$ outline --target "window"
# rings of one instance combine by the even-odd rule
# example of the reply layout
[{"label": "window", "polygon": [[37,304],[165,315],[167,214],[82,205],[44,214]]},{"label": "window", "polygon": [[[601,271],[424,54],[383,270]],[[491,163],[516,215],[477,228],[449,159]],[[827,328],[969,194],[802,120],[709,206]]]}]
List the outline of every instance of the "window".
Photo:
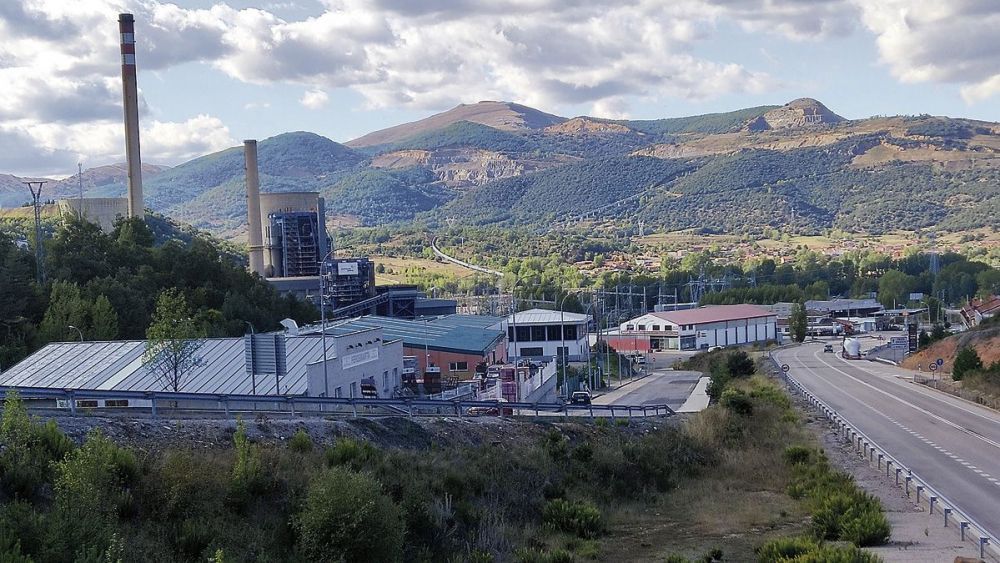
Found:
[{"label": "window", "polygon": [[626,324],[626,329],[627,331],[631,331],[635,330],[635,325],[628,324],[627,326]]},{"label": "window", "polygon": [[454,372],[464,372],[468,371],[468,363],[464,361],[462,362],[451,362],[449,365],[449,371]]},{"label": "window", "polygon": [[399,382],[399,368],[394,366],[393,371],[393,382],[394,384],[398,382]]},{"label": "window", "polygon": [[514,328],[509,326],[508,329],[508,341],[510,342],[514,342]]},{"label": "window", "polygon": [[652,325],[652,326],[651,330],[656,331],[660,331],[661,329],[660,325]]},{"label": "window", "polygon": [[546,326],[531,326],[531,341],[546,341]]},{"label": "window", "polygon": [[350,385],[350,397],[353,398],[357,396],[356,388],[357,384],[353,381]]},{"label": "window", "polygon": [[105,401],[105,406],[111,408],[120,408],[129,406],[128,400],[112,400],[110,399]]},{"label": "window", "polygon": [[577,325],[564,325],[565,340],[577,340]]},{"label": "window", "polygon": [[638,331],[645,331],[646,329],[646,325],[642,324],[639,324],[638,327]]},{"label": "window", "polygon": [[334,395],[336,398],[341,398],[342,396],[342,388],[338,386],[338,387],[335,388],[335,392]]},{"label": "window", "polygon": [[390,390],[389,389],[388,372],[386,369],[383,374],[383,389],[386,391]]},{"label": "window", "polygon": [[547,327],[547,341],[559,341],[562,339],[561,334],[560,325],[551,325]]},{"label": "window", "polygon": [[98,404],[97,400],[76,400],[76,406],[80,408],[97,408]]},{"label": "window", "polygon": [[539,357],[544,355],[543,348],[539,347],[532,347],[528,348],[522,348],[520,355],[524,357]]},{"label": "window", "polygon": [[516,329],[516,342],[525,342],[530,341],[530,327],[518,326]]}]

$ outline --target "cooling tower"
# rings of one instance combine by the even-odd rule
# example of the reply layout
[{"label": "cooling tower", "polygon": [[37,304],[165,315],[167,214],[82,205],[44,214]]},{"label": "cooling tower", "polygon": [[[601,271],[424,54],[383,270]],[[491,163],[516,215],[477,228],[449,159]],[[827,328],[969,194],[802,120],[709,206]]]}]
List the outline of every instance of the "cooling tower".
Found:
[{"label": "cooling tower", "polygon": [[128,217],[144,218],[139,137],[138,104],[135,53],[134,19],[132,14],[123,13],[119,15],[119,27],[121,43],[124,119],[126,142],[126,154],[128,173],[127,187]]}]

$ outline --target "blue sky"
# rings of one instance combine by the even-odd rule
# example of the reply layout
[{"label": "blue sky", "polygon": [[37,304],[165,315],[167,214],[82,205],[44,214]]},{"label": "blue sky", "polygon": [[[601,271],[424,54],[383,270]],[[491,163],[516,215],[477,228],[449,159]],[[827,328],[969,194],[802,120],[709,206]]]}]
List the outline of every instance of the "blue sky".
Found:
[{"label": "blue sky", "polygon": [[285,131],[309,130],[340,141],[481,99],[517,101],[555,114],[648,119],[724,111],[812,96],[846,118],[924,113],[1000,121],[1000,2],[993,0],[550,0],[306,0],[302,1],[202,0],[79,0],[74,2],[6,0],[0,4],[0,79],[10,87],[0,99],[0,172],[61,176],[72,173],[78,160],[91,167],[123,160],[116,20],[119,11],[135,12],[144,161],[170,165],[253,138],[262,139]]}]

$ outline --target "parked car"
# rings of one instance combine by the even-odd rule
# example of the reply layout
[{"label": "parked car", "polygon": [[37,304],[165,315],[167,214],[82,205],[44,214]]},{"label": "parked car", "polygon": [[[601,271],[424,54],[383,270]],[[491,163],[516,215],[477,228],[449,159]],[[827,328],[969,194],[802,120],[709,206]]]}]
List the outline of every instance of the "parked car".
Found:
[{"label": "parked car", "polygon": [[823,352],[828,353],[833,353],[834,349],[832,344],[826,344],[824,347]]},{"label": "parked car", "polygon": [[590,392],[586,391],[576,391],[571,394],[570,403],[573,404],[578,404],[587,405],[591,404],[592,398]]},{"label": "parked car", "polygon": [[709,352],[721,351],[724,348],[721,346],[713,346],[711,347],[710,347],[706,350]]}]

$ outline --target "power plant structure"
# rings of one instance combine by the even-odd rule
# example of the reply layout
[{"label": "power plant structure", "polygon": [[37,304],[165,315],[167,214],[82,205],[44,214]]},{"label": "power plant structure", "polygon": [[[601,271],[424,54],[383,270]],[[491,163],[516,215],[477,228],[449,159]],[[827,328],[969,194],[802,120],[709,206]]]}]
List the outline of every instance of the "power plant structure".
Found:
[{"label": "power plant structure", "polygon": [[429,300],[414,286],[387,286],[375,288],[375,263],[365,257],[355,258],[337,257],[331,251],[325,223],[325,200],[316,192],[293,192],[261,193],[257,140],[244,140],[244,155],[247,202],[249,270],[263,277],[282,294],[290,294],[326,308],[327,317],[331,319],[370,314],[408,318],[414,318],[423,314],[455,313],[456,302],[447,300]]},{"label": "power plant structure", "polygon": [[121,50],[124,120],[126,143],[126,156],[128,172],[127,186],[128,218],[144,218],[144,209],[142,185],[139,136],[138,103],[135,49],[134,16],[128,13],[121,13],[119,17],[120,46]]}]

